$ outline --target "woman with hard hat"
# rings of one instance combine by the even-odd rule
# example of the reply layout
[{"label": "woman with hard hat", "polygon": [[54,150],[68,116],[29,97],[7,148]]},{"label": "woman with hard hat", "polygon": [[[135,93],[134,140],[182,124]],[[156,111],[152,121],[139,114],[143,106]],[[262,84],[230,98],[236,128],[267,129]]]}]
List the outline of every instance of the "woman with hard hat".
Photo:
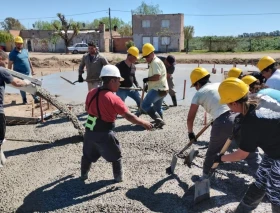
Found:
[{"label": "woman with hard hat", "polygon": [[233,77],[241,79],[242,78],[242,74],[243,74],[241,69],[234,67],[230,69],[228,73],[228,77]]},{"label": "woman with hard hat", "polygon": [[[202,106],[205,110],[205,111],[211,115],[214,121],[213,121],[209,145],[207,150],[206,155],[203,166],[203,171],[202,178],[207,177],[212,166],[212,163],[215,158],[217,152],[221,150],[227,139],[232,133],[233,123],[234,125],[234,120],[237,115],[236,113],[231,113],[229,107],[224,104],[219,104],[220,97],[218,91],[220,83],[209,83],[210,73],[206,69],[201,67],[197,67],[191,72],[190,77],[192,86],[197,90],[192,100],[187,119],[188,136],[190,140],[196,139],[196,137],[193,131],[193,126],[194,122],[199,106]],[[258,154],[253,152],[246,160],[250,166],[250,170],[254,173],[258,167],[259,158]]]},{"label": "woman with hard hat", "polygon": [[280,103],[268,96],[267,95],[261,96],[259,100],[254,102],[248,101],[249,86],[239,79],[235,78],[228,78],[220,84],[218,91],[220,95],[220,104],[227,104],[232,111],[241,113],[240,128],[239,130],[240,134],[239,148],[237,151],[227,155],[218,154],[214,162],[230,162],[243,160],[253,151],[258,147],[262,148],[264,155],[263,159],[259,167],[255,178],[255,182],[251,184],[235,212],[250,212],[256,208],[263,198],[266,195],[272,205],[272,213],[280,212],[280,142]]},{"label": "woman with hard hat", "polygon": [[249,86],[249,90],[251,93],[255,93],[258,92],[259,88],[260,90],[260,85],[258,79],[257,80],[254,76],[250,75],[245,75],[247,76],[244,76],[241,80],[246,84]]}]

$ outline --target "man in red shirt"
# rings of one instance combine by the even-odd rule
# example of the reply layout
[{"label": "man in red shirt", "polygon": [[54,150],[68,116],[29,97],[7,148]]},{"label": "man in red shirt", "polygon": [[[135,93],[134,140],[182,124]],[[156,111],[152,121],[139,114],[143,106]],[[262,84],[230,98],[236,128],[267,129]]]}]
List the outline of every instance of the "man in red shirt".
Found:
[{"label": "man in red shirt", "polygon": [[122,164],[121,159],[122,157],[119,142],[115,136],[113,129],[115,125],[115,121],[118,114],[135,124],[142,125],[145,129],[149,130],[153,127],[151,123],[139,118],[131,113],[121,98],[114,94],[119,89],[120,83],[123,79],[120,74],[119,69],[113,65],[105,65],[101,71],[100,77],[103,83],[103,86],[92,90],[88,93],[86,100],[86,110],[88,113],[88,118],[86,124],[86,130],[84,138],[83,150],[83,154],[81,162],[81,179],[85,181],[88,177],[88,173],[92,162],[96,162],[101,156],[109,162],[112,162],[114,179],[117,183],[123,181]]}]

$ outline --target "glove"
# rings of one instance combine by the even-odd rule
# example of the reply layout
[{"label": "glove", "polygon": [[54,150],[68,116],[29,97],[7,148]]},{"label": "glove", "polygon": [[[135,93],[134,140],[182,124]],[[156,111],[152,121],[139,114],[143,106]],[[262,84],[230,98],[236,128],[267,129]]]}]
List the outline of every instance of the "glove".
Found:
[{"label": "glove", "polygon": [[82,75],[79,75],[78,78],[78,82],[81,83],[85,80],[83,78]]},{"label": "glove", "polygon": [[194,138],[195,143],[197,141],[196,138],[195,134],[193,132],[189,132],[191,133],[188,133],[189,140],[193,140]]},{"label": "glove", "polygon": [[31,81],[27,79],[22,80],[26,83],[26,86],[31,85]]},{"label": "glove", "polygon": [[223,160],[222,162],[221,157],[225,154],[219,154],[221,153],[217,154],[215,158],[213,163],[223,163]]},{"label": "glove", "polygon": [[149,81],[148,78],[144,78],[143,81],[145,83],[147,83]]}]

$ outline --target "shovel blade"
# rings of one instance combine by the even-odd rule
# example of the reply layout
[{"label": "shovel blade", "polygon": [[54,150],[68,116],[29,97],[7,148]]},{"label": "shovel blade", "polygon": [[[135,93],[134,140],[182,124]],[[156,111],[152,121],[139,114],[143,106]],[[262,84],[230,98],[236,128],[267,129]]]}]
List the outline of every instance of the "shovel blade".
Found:
[{"label": "shovel blade", "polygon": [[210,182],[208,178],[206,179],[205,179],[201,181],[197,181],[195,184],[195,190],[194,203],[196,204],[204,200],[209,199],[210,199]]},{"label": "shovel blade", "polygon": [[189,153],[189,154],[185,156],[185,159],[184,164],[186,164],[190,169],[192,164],[192,163],[195,158],[198,154],[199,152],[196,150],[192,149]]},{"label": "shovel blade", "polygon": [[171,173],[173,174],[177,163],[177,159],[178,159],[176,154],[174,154],[171,162]]},{"label": "shovel blade", "polygon": [[6,163],[6,159],[2,149],[0,149],[1,150],[0,153],[0,167],[4,167],[2,166]]}]

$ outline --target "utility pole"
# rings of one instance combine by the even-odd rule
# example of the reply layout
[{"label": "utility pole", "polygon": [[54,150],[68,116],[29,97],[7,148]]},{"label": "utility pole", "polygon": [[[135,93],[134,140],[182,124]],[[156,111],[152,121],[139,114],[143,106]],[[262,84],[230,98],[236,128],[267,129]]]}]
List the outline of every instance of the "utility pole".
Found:
[{"label": "utility pole", "polygon": [[109,21],[110,35],[110,51],[113,52],[113,41],[112,34],[111,19],[111,12],[110,14],[111,11],[109,7]]}]

